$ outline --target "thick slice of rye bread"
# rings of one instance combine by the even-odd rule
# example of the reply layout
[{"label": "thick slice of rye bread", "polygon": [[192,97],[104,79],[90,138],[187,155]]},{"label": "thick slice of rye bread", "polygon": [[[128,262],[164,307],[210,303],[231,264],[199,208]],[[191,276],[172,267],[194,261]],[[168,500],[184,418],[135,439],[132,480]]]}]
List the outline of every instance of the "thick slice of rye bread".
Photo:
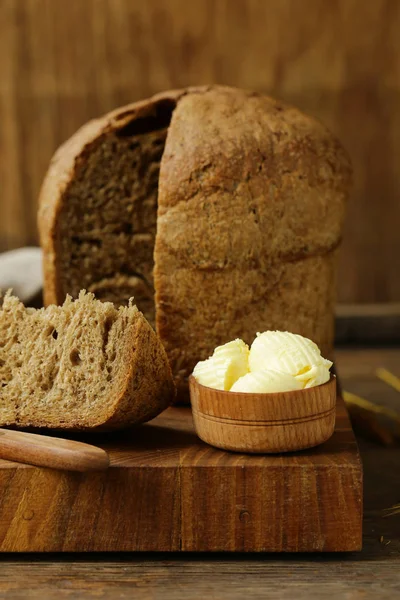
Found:
[{"label": "thick slice of rye bread", "polygon": [[96,301],[92,295],[81,292],[74,302],[69,296],[61,307],[52,305],[45,309],[38,310],[27,308],[15,297],[8,293],[3,297],[0,312],[0,425],[81,430],[92,429],[112,430],[144,422],[156,416],[170,404],[174,396],[174,387],[166,353],[156,335],[136,306],[115,308],[112,303]]}]

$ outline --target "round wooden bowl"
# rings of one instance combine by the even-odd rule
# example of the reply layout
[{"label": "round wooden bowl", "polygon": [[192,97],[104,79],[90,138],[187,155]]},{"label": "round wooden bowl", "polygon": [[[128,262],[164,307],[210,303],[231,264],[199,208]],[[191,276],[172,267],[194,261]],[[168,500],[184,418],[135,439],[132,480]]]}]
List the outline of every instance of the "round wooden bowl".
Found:
[{"label": "round wooden bowl", "polygon": [[222,449],[247,453],[277,453],[294,451],[317,446],[331,437],[335,426],[336,402],[336,378],[332,375],[328,382],[319,386],[293,391],[274,393],[242,393],[217,390],[200,385],[192,375],[189,379],[190,393],[194,423],[197,434],[206,443]]}]

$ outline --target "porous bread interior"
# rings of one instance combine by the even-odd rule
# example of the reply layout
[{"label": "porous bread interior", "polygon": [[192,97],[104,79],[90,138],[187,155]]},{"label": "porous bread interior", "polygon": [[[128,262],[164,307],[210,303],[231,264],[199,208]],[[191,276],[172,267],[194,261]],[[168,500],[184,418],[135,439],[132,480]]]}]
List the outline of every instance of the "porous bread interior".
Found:
[{"label": "porous bread interior", "polygon": [[20,301],[9,293],[5,295],[0,313],[0,425],[63,427],[74,428],[93,427],[106,421],[116,397],[115,386],[119,379],[120,369],[126,371],[125,361],[121,360],[124,344],[124,333],[129,324],[134,322],[140,314],[135,306],[115,308],[112,303],[104,303],[94,300],[93,295],[82,292],[74,303],[69,296],[61,307],[52,305],[44,309],[37,310],[24,307]]},{"label": "porous bread interior", "polygon": [[153,327],[155,321],[153,271],[154,264],[153,257],[157,219],[157,201],[159,170],[169,123],[174,106],[170,101],[157,104],[155,115],[135,120],[119,130],[111,129],[105,132],[87,147],[76,163],[74,177],[65,192],[58,217],[59,228],[61,297],[68,293],[76,298],[83,287],[94,293],[98,299],[113,302],[117,305],[126,305],[131,297],[135,297],[135,302]]}]

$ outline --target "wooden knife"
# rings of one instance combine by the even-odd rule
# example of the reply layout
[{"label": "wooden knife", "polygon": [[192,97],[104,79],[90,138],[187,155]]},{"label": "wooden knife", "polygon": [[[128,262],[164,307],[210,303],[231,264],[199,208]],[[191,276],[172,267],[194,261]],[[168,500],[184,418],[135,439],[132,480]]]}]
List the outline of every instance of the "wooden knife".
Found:
[{"label": "wooden knife", "polygon": [[4,429],[0,429],[0,459],[24,463],[32,465],[57,469],[75,471],[90,471],[103,470],[109,467],[109,456],[103,449],[85,443],[43,435]]}]

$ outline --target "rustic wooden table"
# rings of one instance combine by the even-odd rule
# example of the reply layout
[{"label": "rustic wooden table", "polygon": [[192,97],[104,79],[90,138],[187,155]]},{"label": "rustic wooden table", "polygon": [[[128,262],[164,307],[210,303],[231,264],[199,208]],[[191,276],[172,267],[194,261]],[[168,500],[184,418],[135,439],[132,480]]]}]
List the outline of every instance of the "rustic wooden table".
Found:
[{"label": "rustic wooden table", "polygon": [[[362,552],[348,555],[215,555],[127,554],[61,555],[2,555],[0,566],[0,596],[12,599],[39,598],[134,598],[171,600],[188,599],[222,599],[308,598],[396,598],[400,593],[400,514],[385,517],[384,510],[400,502],[400,447],[386,448],[359,438],[364,466],[364,547]],[[395,373],[400,374],[400,348],[387,349],[339,350],[337,354],[338,367],[344,389],[388,406],[400,408],[400,394],[375,377],[375,368],[383,366]]]}]

